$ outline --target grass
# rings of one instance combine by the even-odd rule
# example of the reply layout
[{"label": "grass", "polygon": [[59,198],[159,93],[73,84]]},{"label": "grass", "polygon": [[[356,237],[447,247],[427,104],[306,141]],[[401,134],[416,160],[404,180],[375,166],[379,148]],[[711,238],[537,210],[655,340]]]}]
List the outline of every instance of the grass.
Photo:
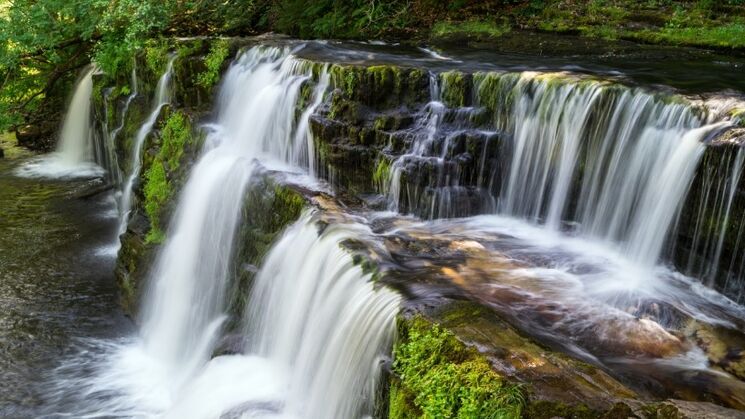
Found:
[{"label": "grass", "polygon": [[484,20],[469,20],[462,22],[439,22],[435,24],[432,30],[432,36],[435,38],[448,38],[466,36],[464,37],[483,38],[497,38],[509,32],[510,28],[508,25]]},{"label": "grass", "polygon": [[522,22],[524,26],[552,32],[569,32],[588,37],[608,39],[627,39],[649,43],[724,48],[745,48],[745,10],[739,0],[730,1],[730,11],[726,13],[717,12],[716,2],[699,0],[695,2],[665,0],[642,2],[631,2],[627,0],[594,0],[585,2],[567,1],[545,1],[537,12],[527,17]]},{"label": "grass", "polygon": [[639,39],[659,43],[664,43],[693,46],[731,48],[745,48],[745,23],[739,22],[720,26],[706,27],[665,27],[658,31],[646,31],[641,33],[637,36]]}]

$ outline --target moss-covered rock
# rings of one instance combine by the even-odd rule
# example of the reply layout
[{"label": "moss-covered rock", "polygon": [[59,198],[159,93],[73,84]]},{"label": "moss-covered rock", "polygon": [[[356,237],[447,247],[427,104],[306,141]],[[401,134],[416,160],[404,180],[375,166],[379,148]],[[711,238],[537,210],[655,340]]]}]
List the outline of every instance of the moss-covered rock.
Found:
[{"label": "moss-covered rock", "polygon": [[455,108],[467,106],[471,101],[471,75],[458,71],[455,70],[446,72],[440,74],[442,92],[441,92],[443,103],[449,107]]},{"label": "moss-covered rock", "polygon": [[185,182],[189,168],[186,163],[194,159],[203,142],[203,134],[194,128],[191,121],[187,115],[180,111],[173,111],[166,107],[159,125],[159,130],[148,145],[146,157],[143,167],[144,184],[142,194],[143,201],[142,206],[150,222],[150,228],[145,239],[146,243],[161,243],[165,238],[165,231],[168,217],[174,209],[175,199],[179,190]]},{"label": "moss-covered rock", "polygon": [[308,198],[298,189],[280,182],[267,173],[258,173],[253,176],[245,195],[239,231],[235,261],[235,279],[230,300],[228,312],[233,314],[229,328],[237,327],[240,314],[245,305],[253,279],[264,257],[283,230],[299,218],[303,209],[308,205]]},{"label": "moss-covered rock", "polygon": [[344,98],[378,110],[402,105],[411,105],[428,101],[428,75],[421,70],[391,65],[370,66],[366,67],[362,66],[335,64],[330,67],[331,83],[339,89]]},{"label": "moss-covered rock", "polygon": [[520,387],[505,381],[492,368],[488,360],[473,348],[468,348],[449,331],[427,321],[421,315],[400,322],[399,339],[394,351],[393,373],[398,377],[392,387],[389,414],[390,419],[413,417],[442,418],[520,418],[524,403],[524,396]]}]

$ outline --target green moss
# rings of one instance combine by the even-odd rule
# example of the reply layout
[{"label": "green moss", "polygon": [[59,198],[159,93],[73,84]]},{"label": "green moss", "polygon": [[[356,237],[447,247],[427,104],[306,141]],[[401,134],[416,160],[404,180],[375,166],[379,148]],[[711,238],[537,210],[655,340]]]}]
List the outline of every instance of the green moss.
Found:
[{"label": "green moss", "polygon": [[206,67],[205,71],[197,75],[196,84],[207,89],[211,88],[213,86],[219,81],[221,67],[229,55],[229,42],[225,39],[220,39],[213,42],[208,53],[204,58],[204,63]]},{"label": "green moss", "polygon": [[161,243],[165,238],[161,218],[163,216],[164,208],[175,196],[175,192],[172,183],[169,179],[174,177],[178,171],[188,142],[192,141],[194,137],[191,126],[187,118],[183,113],[177,111],[171,113],[161,126],[160,135],[161,144],[157,153],[145,174],[145,183],[144,188],[145,202],[144,207],[151,224],[151,228],[146,238],[146,243]]},{"label": "green moss", "polygon": [[183,41],[179,42],[176,52],[179,58],[185,58],[194,56],[198,54],[203,51],[204,47],[205,40],[196,38]]},{"label": "green moss", "polygon": [[391,394],[396,398],[391,401],[389,412],[391,419],[410,417],[415,414],[412,410],[410,400],[424,418],[519,418],[525,403],[522,389],[518,386],[506,383],[502,379],[491,367],[488,361],[474,349],[465,346],[450,332],[418,316],[406,322],[407,326],[403,333],[404,337],[394,350],[393,372],[400,378],[400,386]]},{"label": "green moss", "polygon": [[390,180],[391,171],[389,159],[382,157],[378,162],[375,168],[373,175],[373,181],[379,191],[385,191],[387,187]]},{"label": "green moss", "polygon": [[160,216],[161,208],[167,201],[171,195],[171,189],[166,174],[165,168],[162,161],[156,159],[150,167],[145,176],[146,181],[144,191],[146,201],[144,207],[152,226],[145,239],[146,243],[160,243],[164,240],[165,236],[160,226]]},{"label": "green moss", "polygon": [[708,47],[733,48],[745,48],[745,22],[737,22],[723,25],[712,26],[672,27],[665,27],[658,31],[648,30],[630,34],[629,37],[649,42]]},{"label": "green moss", "polygon": [[154,74],[158,74],[162,73],[166,66],[168,61],[168,56],[169,48],[167,43],[162,40],[152,40],[147,43],[145,49],[145,63],[150,73]]},{"label": "green moss", "polygon": [[442,99],[445,104],[450,107],[463,107],[468,103],[469,87],[470,78],[464,73],[459,71],[454,70],[452,71],[445,72],[440,75],[442,83]]},{"label": "green moss", "polygon": [[434,25],[431,35],[435,38],[470,37],[479,39],[488,38],[497,38],[510,31],[510,26],[505,23],[499,23],[483,20],[471,20],[463,22],[439,22]]},{"label": "green moss", "polygon": [[170,114],[170,115],[161,128],[161,133],[162,143],[159,155],[163,161],[167,163],[169,170],[175,170],[178,166],[179,162],[184,153],[184,148],[186,144],[192,137],[192,129],[186,117],[183,113],[177,111]]}]

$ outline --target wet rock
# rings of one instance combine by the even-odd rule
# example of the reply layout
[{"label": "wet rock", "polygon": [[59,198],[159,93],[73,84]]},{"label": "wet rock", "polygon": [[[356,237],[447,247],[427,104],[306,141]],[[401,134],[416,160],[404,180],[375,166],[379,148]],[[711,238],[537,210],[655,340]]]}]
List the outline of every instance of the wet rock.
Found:
[{"label": "wet rock", "polygon": [[212,357],[222,356],[227,355],[234,355],[243,353],[246,345],[246,339],[242,336],[238,334],[230,334],[222,337],[216,346],[213,352]]},{"label": "wet rock", "polygon": [[719,406],[712,403],[700,402],[692,402],[680,400],[668,400],[656,405],[652,404],[636,410],[636,413],[641,417],[649,417],[677,419],[745,419],[745,412],[730,409]]},{"label": "wet rock", "polygon": [[55,142],[54,139],[56,131],[56,125],[50,122],[46,123],[40,123],[36,125],[26,125],[17,128],[15,132],[18,144],[19,145],[34,150],[49,150],[53,148]]},{"label": "wet rock", "polygon": [[712,364],[733,375],[745,381],[745,338],[741,335],[733,333],[727,329],[721,328],[695,321],[691,321],[686,330],[686,335],[695,342],[699,347],[703,349]]}]

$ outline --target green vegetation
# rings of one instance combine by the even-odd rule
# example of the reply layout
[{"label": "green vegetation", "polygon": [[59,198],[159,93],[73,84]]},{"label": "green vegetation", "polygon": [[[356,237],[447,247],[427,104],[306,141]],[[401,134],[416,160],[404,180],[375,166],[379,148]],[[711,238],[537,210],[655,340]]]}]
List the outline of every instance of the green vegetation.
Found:
[{"label": "green vegetation", "polygon": [[196,82],[198,85],[208,89],[215,85],[219,79],[220,75],[220,70],[224,61],[228,58],[229,52],[229,44],[227,40],[221,39],[212,43],[209,53],[205,56],[204,61],[207,68],[205,72],[198,74]]},{"label": "green vegetation", "polygon": [[380,158],[380,159],[376,166],[372,179],[379,191],[384,191],[387,189],[391,174],[391,164],[387,158]]},{"label": "green vegetation", "polygon": [[163,40],[154,40],[147,42],[145,49],[145,63],[150,73],[155,74],[161,74],[167,66],[169,49],[168,43]]},{"label": "green vegetation", "polygon": [[393,372],[398,378],[391,387],[389,415],[393,419],[419,417],[432,418],[519,418],[525,405],[522,388],[506,383],[491,367],[487,359],[477,351],[464,345],[450,332],[418,316],[408,320],[401,320],[406,324],[402,341],[395,346]]},{"label": "green vegetation", "polygon": [[[114,2],[99,0],[0,0],[0,131],[14,130],[26,124],[43,125],[55,130],[64,102],[80,70],[93,60],[111,78],[125,79],[137,53],[143,53],[151,70],[163,65],[165,39],[177,36],[206,36],[247,35],[273,31],[304,38],[351,38],[442,39],[466,37],[480,41],[499,37],[513,27],[579,34],[590,37],[709,47],[745,49],[745,0],[495,0],[486,2],[471,0],[394,0],[383,2],[364,0],[316,0],[311,2],[295,0],[120,0]],[[215,85],[227,49],[225,42],[215,42],[205,60],[207,70],[198,76],[199,86],[206,87]]]},{"label": "green vegetation", "polygon": [[450,107],[461,107],[466,105],[469,100],[470,77],[463,73],[462,72],[453,70],[441,74],[442,84],[442,99],[445,104]]},{"label": "green vegetation", "polygon": [[470,20],[463,22],[440,22],[436,23],[432,30],[432,36],[435,38],[452,38],[466,36],[464,37],[487,38],[497,38],[510,31],[510,26],[506,23],[501,24],[494,22],[478,20]]},{"label": "green vegetation", "polygon": [[710,27],[666,27],[657,32],[649,31],[640,33],[634,37],[640,40],[644,40],[657,43],[665,43],[707,47],[708,46],[714,46],[726,48],[745,48],[745,20],[737,23],[731,23],[726,25]]},{"label": "green vegetation", "polygon": [[145,201],[144,208],[152,226],[146,237],[146,243],[161,243],[166,238],[161,220],[165,207],[172,199],[174,195],[174,189],[168,175],[176,173],[181,161],[187,142],[193,138],[191,127],[185,115],[180,112],[172,112],[162,127],[160,135],[161,142],[160,149],[145,174],[145,182],[144,189]]},{"label": "green vegetation", "polygon": [[146,181],[144,191],[146,201],[144,206],[151,224],[151,228],[146,237],[146,243],[161,243],[165,240],[165,235],[160,225],[160,219],[161,207],[167,203],[171,193],[171,189],[166,174],[165,167],[161,160],[154,161],[145,175]]},{"label": "green vegetation", "polygon": [[677,0],[651,0],[641,1],[619,0],[592,0],[590,1],[534,1],[538,6],[521,19],[524,25],[547,31],[578,33],[585,36],[609,39],[626,39],[645,42],[721,48],[745,48],[745,0],[726,0],[722,1],[704,0],[687,1]]}]

